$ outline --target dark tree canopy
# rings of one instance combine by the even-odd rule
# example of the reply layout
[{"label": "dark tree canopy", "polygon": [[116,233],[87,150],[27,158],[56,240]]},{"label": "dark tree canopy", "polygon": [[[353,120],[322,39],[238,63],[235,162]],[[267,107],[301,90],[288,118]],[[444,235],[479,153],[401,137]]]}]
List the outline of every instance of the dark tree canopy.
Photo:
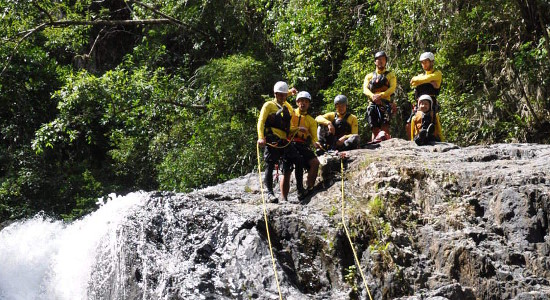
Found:
[{"label": "dark tree canopy", "polygon": [[440,96],[443,130],[448,141],[461,145],[508,142],[549,143],[550,136],[550,3],[540,0],[512,1],[499,0],[489,1],[271,1],[267,0],[227,1],[130,1],[116,0],[94,1],[22,1],[0,0],[2,9],[0,57],[0,221],[28,216],[40,211],[68,219],[76,218],[94,209],[98,198],[113,192],[122,193],[138,189],[183,191],[212,184],[251,172],[256,166],[256,119],[263,102],[271,96],[273,82],[284,79],[299,90],[308,90],[313,96],[313,115],[333,109],[332,100],[336,94],[347,94],[351,108],[360,118],[360,133],[366,141],[371,136],[364,117],[368,102],[362,92],[363,77],[374,69],[373,53],[384,49],[389,55],[389,67],[397,74],[398,86],[394,99],[402,109],[391,125],[395,135],[404,139],[403,122],[413,101],[409,79],[423,71],[417,58],[424,51],[435,52],[435,67],[443,72],[443,88]]}]

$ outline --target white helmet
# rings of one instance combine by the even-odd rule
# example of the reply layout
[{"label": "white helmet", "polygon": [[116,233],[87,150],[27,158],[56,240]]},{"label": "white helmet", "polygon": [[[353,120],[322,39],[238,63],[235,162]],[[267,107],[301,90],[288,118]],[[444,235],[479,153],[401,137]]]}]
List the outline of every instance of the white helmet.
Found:
[{"label": "white helmet", "polygon": [[423,53],[422,53],[419,59],[419,61],[422,61],[428,59],[431,61],[434,61],[435,59],[434,54],[431,52],[425,52]]},{"label": "white helmet", "polygon": [[429,101],[430,102],[430,106],[432,105],[433,101],[431,96],[426,94],[424,94],[419,97],[418,102],[425,100]]},{"label": "white helmet", "polygon": [[296,99],[297,100],[301,98],[306,98],[311,101],[311,97],[310,93],[309,93],[306,91],[302,91],[297,94]]},{"label": "white helmet", "polygon": [[283,81],[278,81],[274,86],[274,93],[287,93],[289,92],[289,88],[287,83]]}]

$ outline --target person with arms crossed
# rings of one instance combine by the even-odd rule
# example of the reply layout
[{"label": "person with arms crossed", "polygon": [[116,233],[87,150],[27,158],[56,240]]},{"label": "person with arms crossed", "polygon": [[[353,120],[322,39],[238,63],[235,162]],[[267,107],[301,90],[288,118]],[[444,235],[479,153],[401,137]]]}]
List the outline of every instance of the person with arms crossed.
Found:
[{"label": "person with arms crossed", "polygon": [[390,117],[397,111],[397,107],[391,98],[396,89],[397,79],[393,72],[386,69],[387,61],[388,57],[384,51],[379,51],[374,55],[376,70],[366,75],[363,84],[363,93],[368,97],[371,102],[367,109],[367,120],[372,132],[372,140],[384,140],[391,137],[390,128]]}]

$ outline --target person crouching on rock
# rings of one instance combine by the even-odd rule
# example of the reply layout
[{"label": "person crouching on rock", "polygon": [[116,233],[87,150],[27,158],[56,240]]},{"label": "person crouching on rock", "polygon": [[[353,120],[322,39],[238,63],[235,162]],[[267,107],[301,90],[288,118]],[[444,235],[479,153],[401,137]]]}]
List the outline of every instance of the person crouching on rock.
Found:
[{"label": "person crouching on rock", "polygon": [[[410,81],[410,86],[415,89],[414,92],[414,98],[418,100],[420,96],[425,94],[430,96],[432,99],[432,103],[431,108],[435,114],[438,114],[440,110],[440,106],[437,100],[437,96],[439,95],[442,82],[442,72],[434,69],[435,55],[431,52],[425,52],[420,55],[419,61],[425,73],[413,77]],[[416,113],[417,109],[415,108],[406,123],[406,131],[407,135],[411,132],[411,119]],[[411,138],[409,135],[407,138]]]},{"label": "person crouching on rock", "polygon": [[334,99],[334,103],[336,112],[330,112],[316,117],[316,120],[319,125],[318,130],[319,142],[322,148],[316,153],[320,155],[329,150],[345,151],[359,148],[360,139],[358,133],[358,121],[356,116],[347,111],[348,100],[346,96],[342,95],[337,95]]},{"label": "person crouching on rock", "polygon": [[416,144],[420,146],[442,141],[443,139],[441,131],[441,126],[438,113],[437,115],[432,108],[432,98],[428,95],[423,95],[419,97],[417,106],[418,108],[416,113],[411,120],[411,138]]},{"label": "person crouching on rock", "polygon": [[[274,203],[278,203],[278,198],[274,195],[273,188],[273,172],[276,165],[282,161],[283,178],[280,182],[281,195],[283,199],[286,199],[289,191],[290,174],[297,159],[296,151],[288,141],[287,136],[290,131],[290,121],[294,112],[292,107],[286,100],[289,92],[289,88],[287,82],[279,81],[274,86],[274,99],[263,104],[258,120],[257,127],[258,138],[257,142],[259,146],[267,146],[264,151],[264,160],[266,164],[266,169],[264,175],[263,182],[267,190],[268,201]],[[290,89],[291,94],[296,93],[296,89]]]},{"label": "person crouching on rock", "polygon": [[[307,113],[311,102],[311,95],[306,91],[302,91],[297,94],[296,101],[298,108],[296,108],[291,120],[291,127],[290,131],[291,143],[301,156],[301,158],[296,165],[295,171],[295,175],[298,194],[298,199],[301,200],[312,194],[319,167],[319,162],[315,154],[312,149],[312,146],[319,148],[317,133],[317,123],[313,117]],[[303,168],[308,167],[307,186],[306,190],[303,186]]]}]

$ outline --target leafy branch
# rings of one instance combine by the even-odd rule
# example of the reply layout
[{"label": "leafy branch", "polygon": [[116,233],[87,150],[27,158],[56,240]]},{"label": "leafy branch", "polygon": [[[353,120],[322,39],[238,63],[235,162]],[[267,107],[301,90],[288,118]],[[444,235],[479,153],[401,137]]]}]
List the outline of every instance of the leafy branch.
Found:
[{"label": "leafy branch", "polygon": [[[61,20],[55,21],[50,13],[40,6],[35,2],[32,2],[34,6],[48,17],[49,21],[41,24],[31,29],[16,34],[16,36],[23,35],[17,42],[11,54],[6,61],[0,72],[0,77],[4,74],[8,67],[14,55],[18,53],[18,49],[23,42],[32,35],[48,27],[61,27],[84,26],[108,26],[112,27],[119,26],[140,26],[163,25],[167,24],[171,25],[175,25],[179,27],[186,27],[208,38],[208,34],[196,29],[191,26],[152,7],[138,1],[129,0],[128,3],[132,3],[140,6],[164,18],[151,19],[129,20]],[[101,34],[105,29],[104,27],[95,39],[92,47],[88,56],[90,56],[93,49]]]}]

